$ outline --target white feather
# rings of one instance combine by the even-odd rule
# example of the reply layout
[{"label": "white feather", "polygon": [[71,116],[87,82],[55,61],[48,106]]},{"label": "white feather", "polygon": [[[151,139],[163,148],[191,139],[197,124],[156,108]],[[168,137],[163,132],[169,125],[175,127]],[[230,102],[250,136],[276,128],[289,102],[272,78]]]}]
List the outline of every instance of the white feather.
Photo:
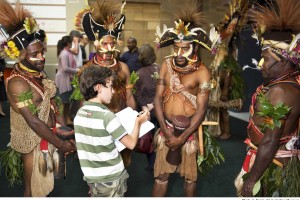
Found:
[{"label": "white feather", "polygon": [[252,58],[252,64],[256,66],[257,66],[258,62],[256,59]]}]

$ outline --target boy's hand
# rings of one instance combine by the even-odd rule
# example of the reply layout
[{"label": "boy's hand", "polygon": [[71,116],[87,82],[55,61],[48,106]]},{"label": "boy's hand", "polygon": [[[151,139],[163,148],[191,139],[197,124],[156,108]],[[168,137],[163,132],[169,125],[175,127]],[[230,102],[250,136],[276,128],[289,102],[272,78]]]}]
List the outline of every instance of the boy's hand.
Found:
[{"label": "boy's hand", "polygon": [[141,124],[145,122],[150,119],[150,112],[147,110],[143,110],[145,111],[140,112],[138,116],[137,117],[137,121],[138,119]]}]

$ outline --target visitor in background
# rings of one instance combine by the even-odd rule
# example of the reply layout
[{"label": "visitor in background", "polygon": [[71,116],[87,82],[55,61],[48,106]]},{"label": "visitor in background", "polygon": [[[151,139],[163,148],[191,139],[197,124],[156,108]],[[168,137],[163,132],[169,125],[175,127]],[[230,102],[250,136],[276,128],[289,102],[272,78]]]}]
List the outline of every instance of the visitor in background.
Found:
[{"label": "visitor in background", "polygon": [[134,70],[136,73],[141,66],[141,65],[138,61],[138,53],[137,40],[133,37],[129,37],[127,41],[127,43],[128,51],[121,55],[119,60],[127,64],[129,68],[131,74]]}]

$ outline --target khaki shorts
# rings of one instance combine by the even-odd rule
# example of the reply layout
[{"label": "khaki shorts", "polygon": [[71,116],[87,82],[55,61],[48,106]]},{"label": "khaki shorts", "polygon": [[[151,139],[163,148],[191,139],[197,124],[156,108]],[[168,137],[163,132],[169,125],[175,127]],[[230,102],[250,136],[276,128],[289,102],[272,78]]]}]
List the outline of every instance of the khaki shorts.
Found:
[{"label": "khaki shorts", "polygon": [[126,170],[125,170],[119,179],[111,182],[99,183],[90,183],[88,184],[90,188],[91,193],[91,197],[123,197],[125,193],[127,190],[127,180],[129,177],[129,176]]}]

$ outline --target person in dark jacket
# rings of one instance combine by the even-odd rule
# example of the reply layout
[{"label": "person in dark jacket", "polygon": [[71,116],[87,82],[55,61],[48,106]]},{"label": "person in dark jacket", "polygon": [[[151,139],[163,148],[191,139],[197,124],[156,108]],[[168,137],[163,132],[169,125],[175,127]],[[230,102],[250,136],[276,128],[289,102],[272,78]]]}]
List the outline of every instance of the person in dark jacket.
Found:
[{"label": "person in dark jacket", "polygon": [[[155,63],[156,59],[156,54],[153,47],[148,44],[146,44],[140,47],[138,53],[139,53],[138,60],[141,64],[141,68],[137,72],[139,76],[138,80],[135,84],[136,91],[134,95],[137,105],[140,110],[150,110],[151,119],[150,121],[154,124],[157,129],[158,125],[155,115],[154,110],[154,101],[156,86],[156,80],[157,80],[160,67]],[[153,170],[154,167],[155,155],[154,151],[147,154],[148,164],[149,164],[148,169]],[[154,135],[156,129],[152,129],[151,133]]]}]

